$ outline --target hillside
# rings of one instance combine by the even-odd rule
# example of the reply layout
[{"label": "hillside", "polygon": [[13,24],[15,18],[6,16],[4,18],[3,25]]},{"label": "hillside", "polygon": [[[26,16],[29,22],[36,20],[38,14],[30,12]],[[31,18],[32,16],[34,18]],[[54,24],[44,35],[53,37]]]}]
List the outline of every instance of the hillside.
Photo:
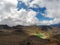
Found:
[{"label": "hillside", "polygon": [[[52,43],[54,43],[55,44],[56,43],[56,45],[58,45],[60,43],[60,37],[59,36],[60,36],[60,28],[57,27],[53,27],[53,26],[21,26],[21,25],[17,25],[17,26],[10,27],[6,25],[0,25],[0,45],[22,45],[21,43],[24,43],[25,40],[25,43],[26,43],[26,40],[28,41],[28,40],[32,40],[31,43],[32,43],[32,41],[36,41],[37,42],[36,45],[38,45],[38,43],[40,44],[39,42],[42,41],[41,44],[43,43],[47,44],[46,41],[48,42],[49,45],[51,43],[52,40]],[[24,45],[27,45],[27,44],[24,44]],[[49,42],[48,40],[50,40]],[[29,39],[32,38],[32,39]],[[35,39],[35,38],[37,38]],[[35,42],[34,42],[35,43]],[[32,44],[31,44],[32,45]],[[52,45],[52,44],[51,45]]]}]

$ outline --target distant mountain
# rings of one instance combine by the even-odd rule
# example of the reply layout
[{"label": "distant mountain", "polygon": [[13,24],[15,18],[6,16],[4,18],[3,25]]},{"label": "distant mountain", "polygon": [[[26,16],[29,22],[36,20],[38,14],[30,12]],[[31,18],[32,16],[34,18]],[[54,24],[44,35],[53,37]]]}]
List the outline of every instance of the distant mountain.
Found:
[{"label": "distant mountain", "polygon": [[40,28],[42,30],[46,30],[46,31],[53,28],[52,26],[43,25],[41,26],[35,26],[37,25],[29,26],[25,26],[19,25],[11,27],[7,25],[0,25],[0,29],[18,29],[29,28],[29,29],[32,28]]},{"label": "distant mountain", "polygon": [[60,23],[56,24],[52,24],[51,26],[58,27],[60,27]]},{"label": "distant mountain", "polygon": [[12,28],[7,25],[0,25],[0,29],[10,29]]},{"label": "distant mountain", "polygon": [[30,28],[28,29],[33,28],[31,29],[36,28],[40,28],[41,30],[45,30],[45,31],[53,29],[55,26],[55,28],[60,27],[60,24],[55,24],[51,25],[45,25],[35,26],[37,25],[29,26],[25,26],[19,25],[11,27],[7,25],[0,25],[0,29],[19,29]]},{"label": "distant mountain", "polygon": [[19,25],[16,26],[11,27],[13,28],[16,29],[20,29],[25,26]]},{"label": "distant mountain", "polygon": [[52,26],[42,25],[44,26],[40,26],[38,27],[42,30],[46,30],[46,31],[50,29],[54,29],[53,28]]},{"label": "distant mountain", "polygon": [[11,27],[7,25],[0,25],[0,29],[20,29],[24,26],[19,25]]}]

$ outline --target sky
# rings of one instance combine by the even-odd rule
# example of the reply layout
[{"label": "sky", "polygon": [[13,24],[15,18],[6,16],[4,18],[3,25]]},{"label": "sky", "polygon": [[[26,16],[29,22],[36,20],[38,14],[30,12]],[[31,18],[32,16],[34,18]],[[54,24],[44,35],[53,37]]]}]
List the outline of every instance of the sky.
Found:
[{"label": "sky", "polygon": [[3,23],[5,25],[6,24],[10,26],[22,25],[26,26],[35,25],[47,25],[56,24],[60,23],[60,0],[0,0],[0,22],[1,26]]}]

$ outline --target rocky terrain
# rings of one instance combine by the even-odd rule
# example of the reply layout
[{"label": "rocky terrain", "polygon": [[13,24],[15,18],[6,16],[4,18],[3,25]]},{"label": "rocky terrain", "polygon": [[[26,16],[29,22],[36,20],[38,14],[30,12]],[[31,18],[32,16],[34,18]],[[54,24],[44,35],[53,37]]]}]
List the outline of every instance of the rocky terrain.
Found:
[{"label": "rocky terrain", "polygon": [[10,27],[6,25],[0,25],[0,45],[60,45],[60,28],[59,27],[47,26],[23,26],[19,25],[11,27]]},{"label": "rocky terrain", "polygon": [[29,37],[20,43],[20,45],[59,45],[59,42],[55,41],[56,40],[52,41],[48,39],[42,39],[35,36],[31,36]]}]

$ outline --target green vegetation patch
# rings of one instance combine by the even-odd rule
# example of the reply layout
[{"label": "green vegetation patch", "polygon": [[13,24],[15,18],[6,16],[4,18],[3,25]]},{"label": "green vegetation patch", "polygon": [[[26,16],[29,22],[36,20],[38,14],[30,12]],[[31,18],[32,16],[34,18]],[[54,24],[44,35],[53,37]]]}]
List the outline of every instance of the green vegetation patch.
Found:
[{"label": "green vegetation patch", "polygon": [[44,34],[36,33],[36,36],[43,39],[44,36],[42,35]]}]

